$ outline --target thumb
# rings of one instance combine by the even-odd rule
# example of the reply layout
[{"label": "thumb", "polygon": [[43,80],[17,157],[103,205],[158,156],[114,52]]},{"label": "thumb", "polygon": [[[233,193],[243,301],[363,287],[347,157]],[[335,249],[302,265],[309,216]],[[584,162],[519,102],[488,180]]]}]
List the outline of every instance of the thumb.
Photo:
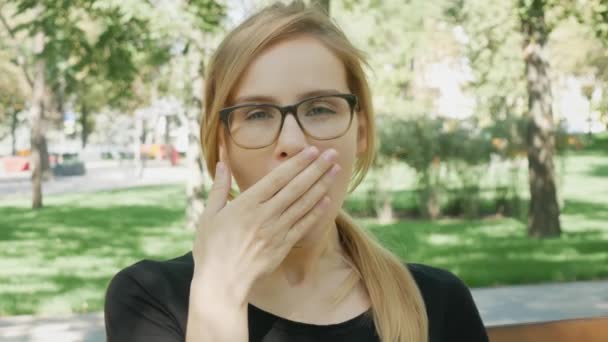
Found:
[{"label": "thumb", "polygon": [[207,210],[212,214],[219,212],[225,205],[227,201],[231,186],[231,181],[230,172],[227,166],[223,161],[219,161],[216,165],[215,176],[212,188],[208,197]]}]

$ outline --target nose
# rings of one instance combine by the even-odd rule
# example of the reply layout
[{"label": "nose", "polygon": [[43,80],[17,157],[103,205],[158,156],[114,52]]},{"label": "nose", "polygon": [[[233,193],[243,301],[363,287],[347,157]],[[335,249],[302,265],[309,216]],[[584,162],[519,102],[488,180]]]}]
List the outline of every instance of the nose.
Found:
[{"label": "nose", "polygon": [[307,137],[297,122],[294,116],[289,113],[285,118],[282,128],[277,139],[276,148],[276,154],[278,158],[282,160],[291,158],[309,145]]}]

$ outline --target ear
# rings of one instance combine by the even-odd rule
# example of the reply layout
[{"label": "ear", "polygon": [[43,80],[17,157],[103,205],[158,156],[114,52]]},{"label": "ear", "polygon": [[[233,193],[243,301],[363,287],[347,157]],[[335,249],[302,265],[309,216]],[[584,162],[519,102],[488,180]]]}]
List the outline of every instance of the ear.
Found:
[{"label": "ear", "polygon": [[357,154],[358,156],[366,152],[367,148],[368,138],[367,139],[368,130],[367,115],[363,112],[358,112],[356,118],[357,116]]}]

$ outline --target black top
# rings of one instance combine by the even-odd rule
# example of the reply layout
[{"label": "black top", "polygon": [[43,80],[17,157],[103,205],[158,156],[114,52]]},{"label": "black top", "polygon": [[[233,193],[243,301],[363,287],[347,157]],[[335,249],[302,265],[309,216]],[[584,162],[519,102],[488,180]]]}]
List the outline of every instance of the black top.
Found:
[{"label": "black top", "polygon": [[[190,285],[193,273],[194,264],[191,251],[183,256],[163,262],[146,260],[141,261],[124,269],[115,275],[107,288],[105,307],[105,319],[107,342],[173,342],[185,340]],[[448,271],[420,264],[407,264],[420,289],[425,303],[429,321],[429,342],[459,341],[476,342],[487,342],[488,338],[483,324],[468,288],[461,280]],[[379,342],[369,311],[343,322],[329,325],[317,325],[294,321],[282,318],[249,304],[248,313],[250,342],[334,342],[338,341],[361,342]]]}]

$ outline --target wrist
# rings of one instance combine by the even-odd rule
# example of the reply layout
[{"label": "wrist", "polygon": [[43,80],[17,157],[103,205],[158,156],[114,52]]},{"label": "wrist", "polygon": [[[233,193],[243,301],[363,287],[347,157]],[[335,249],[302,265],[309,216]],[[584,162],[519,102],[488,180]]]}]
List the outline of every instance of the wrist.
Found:
[{"label": "wrist", "polygon": [[216,275],[205,274],[195,271],[190,286],[190,296],[199,300],[207,305],[215,303],[219,305],[226,306],[237,309],[240,308],[246,308],[248,303],[248,295],[250,287],[245,279],[238,279],[231,281],[222,279]]}]

